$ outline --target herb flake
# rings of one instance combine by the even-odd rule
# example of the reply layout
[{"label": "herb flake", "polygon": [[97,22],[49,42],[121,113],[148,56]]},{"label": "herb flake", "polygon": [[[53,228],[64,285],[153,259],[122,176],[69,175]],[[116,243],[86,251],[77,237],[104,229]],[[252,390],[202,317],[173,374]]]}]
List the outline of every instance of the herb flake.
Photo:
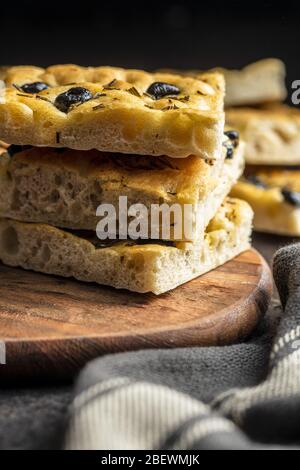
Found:
[{"label": "herb flake", "polygon": [[165,107],[161,109],[161,111],[165,111],[174,110],[180,109],[176,104],[172,104],[170,105]]},{"label": "herb flake", "polygon": [[36,94],[35,98],[40,100],[48,102],[52,104],[52,102],[47,98],[43,96],[37,95]]},{"label": "herb flake", "polygon": [[137,97],[141,98],[141,96],[138,90],[134,87],[134,86],[126,90],[129,93]]},{"label": "herb flake", "polygon": [[29,98],[34,98],[34,96],[25,94],[17,93],[17,96]]},{"label": "herb flake", "polygon": [[97,105],[92,108],[93,110],[94,111],[105,108],[104,104],[102,103],[101,103]]},{"label": "herb flake", "polygon": [[117,79],[114,78],[112,81],[105,85],[103,87],[104,90],[120,90],[120,88],[115,87],[116,82],[117,84]]}]

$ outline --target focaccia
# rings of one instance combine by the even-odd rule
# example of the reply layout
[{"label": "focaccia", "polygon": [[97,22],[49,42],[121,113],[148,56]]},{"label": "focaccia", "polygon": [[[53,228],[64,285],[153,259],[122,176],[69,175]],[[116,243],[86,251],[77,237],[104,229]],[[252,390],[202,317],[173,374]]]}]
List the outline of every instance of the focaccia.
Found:
[{"label": "focaccia", "polygon": [[239,197],[247,201],[252,207],[254,211],[254,226],[255,230],[277,234],[295,236],[300,236],[300,166],[298,169],[290,168],[269,168],[249,167],[246,171],[245,177],[236,184],[231,191],[231,195],[235,197]]},{"label": "focaccia", "polygon": [[221,68],[215,69],[224,75],[226,85],[225,106],[239,106],[256,105],[271,102],[279,102],[285,100],[287,93],[285,83],[285,66],[282,60],[270,58],[264,59],[248,65],[240,70],[234,70]]},{"label": "focaccia", "polygon": [[79,150],[97,149],[101,151],[128,153],[157,156],[164,155],[181,158],[192,154],[205,158],[220,159],[224,126],[224,77],[217,73],[207,73],[196,79],[178,75],[157,73],[153,74],[138,70],[129,70],[112,67],[82,67],[74,65],[57,65],[45,69],[27,66],[4,68],[1,75],[5,85],[0,91],[0,138],[11,144],[58,147],[66,147]]},{"label": "focaccia", "polygon": [[[210,70],[209,72],[218,72],[224,74],[226,85],[225,106],[239,106],[256,105],[271,102],[279,102],[285,100],[287,93],[285,83],[285,64],[279,59],[270,58],[264,59],[248,65],[240,70],[226,69],[221,67]],[[183,72],[178,70],[173,72],[181,73],[197,77],[201,72],[194,70]]]},{"label": "focaccia", "polygon": [[284,105],[272,105],[261,108],[232,108],[226,111],[226,121],[228,126],[238,129],[243,139],[246,143],[245,155],[246,163],[251,164],[276,165],[295,165],[300,164],[300,111],[296,108],[291,107]]},{"label": "focaccia", "polygon": [[143,293],[148,292],[160,294],[172,289],[224,263],[248,248],[252,219],[252,211],[246,202],[228,198],[206,229],[205,240],[202,244],[166,242],[156,243],[152,241],[142,244],[132,241],[111,243],[107,247],[91,234],[77,232],[71,233],[48,225],[24,223],[7,219],[0,219],[0,258],[4,264],[67,277],[71,276],[82,281],[90,281]]},{"label": "focaccia", "polygon": [[[223,160],[206,160],[193,156],[176,160],[169,157],[160,157],[156,158],[121,154],[104,153],[94,150],[85,152],[66,149],[36,148],[23,149],[15,146],[10,147],[7,154],[0,157],[0,216],[27,222],[45,223],[66,228],[95,230],[100,218],[95,214],[99,204],[111,204],[117,209],[119,205],[119,196],[127,196],[128,207],[138,203],[145,206],[150,214],[151,204],[181,205],[182,212],[193,224],[193,233],[188,240],[203,236],[195,228],[197,213],[203,222],[203,229],[214,215],[227,194],[244,169],[243,143],[233,142],[224,135]],[[192,205],[191,212],[183,212],[186,204]],[[174,239],[175,224],[171,229],[169,238]],[[181,231],[183,239],[189,236],[184,233],[183,226]],[[119,213],[116,209],[117,221]],[[151,220],[148,219],[149,230]]]}]

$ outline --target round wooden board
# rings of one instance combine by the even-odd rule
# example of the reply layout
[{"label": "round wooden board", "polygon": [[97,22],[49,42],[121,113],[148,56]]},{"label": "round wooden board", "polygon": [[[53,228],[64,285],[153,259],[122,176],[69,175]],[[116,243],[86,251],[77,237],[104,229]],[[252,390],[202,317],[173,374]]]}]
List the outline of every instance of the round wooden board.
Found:
[{"label": "round wooden board", "polygon": [[32,272],[0,265],[0,339],[6,344],[6,365],[0,365],[0,375],[14,379],[29,377],[64,379],[73,375],[89,360],[103,354],[147,348],[162,348],[227,344],[238,340],[248,335],[265,312],[271,295],[272,283],[269,267],[259,253],[251,249],[220,267],[161,296],[135,293]]}]

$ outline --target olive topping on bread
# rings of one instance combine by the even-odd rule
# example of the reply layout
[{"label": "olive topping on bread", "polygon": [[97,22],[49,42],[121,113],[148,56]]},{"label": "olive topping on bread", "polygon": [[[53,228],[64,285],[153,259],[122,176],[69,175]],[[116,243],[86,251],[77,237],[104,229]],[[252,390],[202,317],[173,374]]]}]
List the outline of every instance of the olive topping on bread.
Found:
[{"label": "olive topping on bread", "polygon": [[224,134],[232,141],[232,145],[236,148],[239,142],[239,132],[235,130],[229,130],[224,132]]},{"label": "olive topping on bread", "polygon": [[50,86],[43,82],[35,82],[31,83],[27,83],[19,87],[23,92],[31,94],[35,94],[40,92],[44,90],[50,88],[48,87]]},{"label": "olive topping on bread", "polygon": [[58,95],[55,100],[55,104],[56,108],[63,112],[67,113],[70,109],[70,107],[76,104],[80,104],[90,100],[94,97],[90,91],[83,87],[73,87],[68,90]]},{"label": "olive topping on bread", "polygon": [[180,94],[180,89],[174,85],[162,82],[153,82],[148,88],[146,93],[150,95],[155,99],[157,100],[167,96],[177,95]]},{"label": "olive topping on bread", "polygon": [[233,158],[234,153],[234,149],[238,146],[239,142],[239,135],[238,131],[233,130],[229,130],[224,132],[224,135],[228,138],[227,140],[223,142],[223,145],[226,149],[226,159],[230,159]]},{"label": "olive topping on bread", "polygon": [[233,147],[230,145],[225,145],[226,147],[226,159],[230,159],[233,158],[234,152]]},{"label": "olive topping on bread", "polygon": [[[20,145],[28,144],[39,147],[67,147],[76,150],[89,150],[94,149],[106,152],[146,155],[157,157],[164,155],[176,158],[185,158],[192,154],[205,159],[220,160],[224,158],[222,146],[225,116],[224,111],[225,84],[223,75],[218,73],[202,74],[196,79],[179,75],[146,72],[141,70],[124,69],[115,67],[82,67],[72,64],[65,64],[44,68],[29,66],[7,67],[2,71],[1,80],[5,86],[1,89],[0,110],[0,136],[3,141]],[[31,84],[36,82],[48,84],[48,88],[36,94],[25,93],[20,87],[24,84]]]},{"label": "olive topping on bread", "polygon": [[286,202],[294,206],[300,207],[300,192],[293,191],[288,189],[289,188],[283,188],[281,191],[282,194]]},{"label": "olive topping on bread", "polygon": [[246,180],[250,183],[257,187],[261,188],[265,188],[264,189],[268,187],[267,184],[262,181],[258,176],[251,174],[252,175],[247,175]]}]

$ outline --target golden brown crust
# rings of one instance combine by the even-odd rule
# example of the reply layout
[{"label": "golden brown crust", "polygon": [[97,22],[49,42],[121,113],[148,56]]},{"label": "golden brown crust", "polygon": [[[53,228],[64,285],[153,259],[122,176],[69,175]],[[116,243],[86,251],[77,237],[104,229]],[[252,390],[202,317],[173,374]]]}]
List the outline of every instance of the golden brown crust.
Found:
[{"label": "golden brown crust", "polygon": [[279,103],[274,104],[267,104],[260,107],[245,107],[231,108],[226,111],[226,119],[228,114],[229,121],[231,120],[231,116],[238,116],[239,119],[245,126],[250,119],[275,119],[279,122],[290,122],[290,120],[293,120],[299,124],[300,122],[300,112],[298,108]]},{"label": "golden brown crust", "polygon": [[243,201],[227,199],[208,228],[203,243],[184,243],[168,246],[151,242],[145,245],[140,245],[133,242],[119,242],[112,246],[101,248],[79,234],[73,234],[45,224],[31,224],[5,219],[0,219],[0,259],[6,264],[51,274],[55,274],[68,277],[72,276],[80,280],[98,283],[139,292],[153,292],[157,294],[163,293],[224,263],[249,247],[249,239],[251,230],[252,212],[249,206]]},{"label": "golden brown crust", "polygon": [[288,169],[251,167],[246,169],[246,175],[232,188],[231,195],[234,197],[242,198],[250,204],[254,211],[254,226],[255,230],[283,235],[300,236],[300,170],[294,170]]},{"label": "golden brown crust", "polygon": [[[57,65],[45,69],[27,66],[6,68],[2,74],[6,86],[0,93],[0,138],[10,143],[39,146],[66,147],[82,150],[95,148],[99,150],[147,155],[165,155],[181,158],[192,154],[206,158],[221,159],[222,136],[224,127],[223,101],[224,97],[224,79],[220,73],[202,74],[198,79],[176,75],[159,73],[153,74],[137,70],[128,70],[111,67],[82,67],[74,65]],[[56,97],[75,85],[88,89],[93,95],[93,99],[74,107],[67,113],[60,111],[54,104]],[[154,99],[145,92],[153,82],[166,82],[179,88],[180,92],[176,97],[169,96],[159,99]],[[36,94],[23,93],[19,86],[37,81],[46,82],[51,87]]]},{"label": "golden brown crust", "polygon": [[271,102],[278,102],[283,101],[286,97],[287,93],[285,85],[285,66],[283,62],[278,59],[270,58],[252,63],[239,70],[226,69],[222,68],[217,68],[211,71],[218,71],[224,74],[226,85],[226,91],[225,102],[226,106],[256,105]]},{"label": "golden brown crust", "polygon": [[246,144],[245,155],[246,163],[250,164],[279,165],[296,165],[300,163],[300,113],[299,109],[287,106],[282,104],[265,106],[260,108],[231,108],[226,111],[226,125],[238,130]]},{"label": "golden brown crust", "polygon": [[293,191],[300,192],[300,167],[295,168],[265,167],[258,167],[247,167],[246,171],[246,175],[255,175],[259,180],[265,184],[270,188],[278,188],[280,189],[287,188]]},{"label": "golden brown crust", "polygon": [[220,204],[243,171],[243,143],[234,149],[233,157],[224,161],[206,161],[193,155],[183,159],[173,159],[169,157],[157,157],[104,153],[94,150],[84,152],[67,149],[57,149],[33,147],[15,154],[11,157],[4,155],[0,160],[0,211],[2,216],[28,222],[41,222],[73,229],[94,229],[99,221],[95,211],[100,204],[112,204],[116,209],[119,205],[119,196],[127,196],[128,206],[138,203],[144,204],[150,210],[152,204],[180,204],[183,208],[185,203],[192,205],[192,219],[198,209],[205,224],[213,217]]}]

